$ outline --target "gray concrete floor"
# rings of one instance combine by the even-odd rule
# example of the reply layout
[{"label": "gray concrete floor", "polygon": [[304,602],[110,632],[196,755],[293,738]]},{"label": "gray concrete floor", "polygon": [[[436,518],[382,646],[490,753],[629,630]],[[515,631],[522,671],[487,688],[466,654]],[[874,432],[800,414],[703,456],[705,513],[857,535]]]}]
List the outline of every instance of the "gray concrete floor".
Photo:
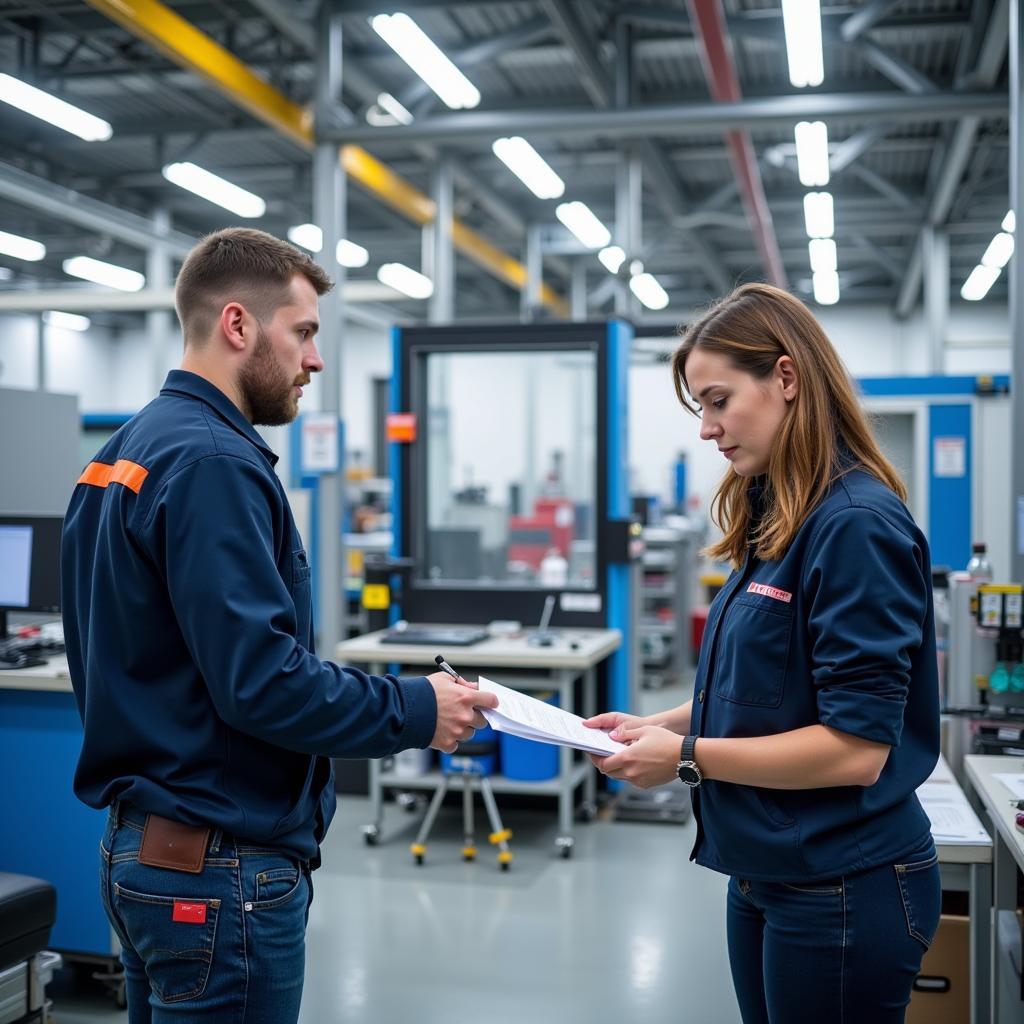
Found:
[{"label": "gray concrete floor", "polygon": [[[730,982],[724,932],[725,878],[688,863],[694,825],[621,823],[603,820],[577,826],[573,858],[563,861],[554,855],[555,809],[502,807],[506,826],[513,828],[511,871],[501,872],[487,843],[483,808],[478,806],[479,859],[473,864],[461,861],[461,812],[456,804],[446,807],[430,839],[425,865],[416,866],[408,849],[421,817],[389,803],[381,845],[365,847],[359,829],[368,817],[366,800],[343,797],[323,851],[323,867],[313,876],[316,892],[307,935],[307,965],[301,1024],[388,1024],[416,1020],[434,1023],[481,1018],[492,1024],[518,1024],[531,1018],[568,1022],[632,1020],[738,1024],[739,1017]],[[57,1024],[125,1020],[96,987],[64,984],[55,988]],[[642,707],[651,711],[678,700],[678,693],[643,694]]]}]

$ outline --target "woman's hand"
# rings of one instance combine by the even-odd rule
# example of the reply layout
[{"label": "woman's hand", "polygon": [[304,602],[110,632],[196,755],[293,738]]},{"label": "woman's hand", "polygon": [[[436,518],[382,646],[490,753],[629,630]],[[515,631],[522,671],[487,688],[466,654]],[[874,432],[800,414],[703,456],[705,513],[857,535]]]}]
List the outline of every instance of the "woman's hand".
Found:
[{"label": "woman's hand", "polygon": [[[590,728],[600,729],[610,733],[622,727],[630,729],[635,729],[647,724],[650,724],[647,719],[621,712],[614,711],[601,714],[584,720],[584,725]],[[616,734],[612,739],[620,739]]]},{"label": "woman's hand", "polygon": [[646,725],[631,728],[621,723],[615,727],[613,738],[629,744],[626,749],[605,757],[589,755],[592,761],[602,773],[610,777],[629,782],[638,787],[644,789],[670,782],[677,777],[676,767],[680,758],[680,738],[678,734],[660,726]]}]

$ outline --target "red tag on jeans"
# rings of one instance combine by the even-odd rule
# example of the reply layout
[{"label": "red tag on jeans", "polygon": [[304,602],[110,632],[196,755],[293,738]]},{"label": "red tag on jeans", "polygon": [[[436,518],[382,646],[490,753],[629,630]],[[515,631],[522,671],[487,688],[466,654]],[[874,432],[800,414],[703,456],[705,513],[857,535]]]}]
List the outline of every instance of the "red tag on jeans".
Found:
[{"label": "red tag on jeans", "polygon": [[173,905],[173,912],[172,919],[176,922],[198,924],[205,924],[207,903],[199,903],[175,901]]}]

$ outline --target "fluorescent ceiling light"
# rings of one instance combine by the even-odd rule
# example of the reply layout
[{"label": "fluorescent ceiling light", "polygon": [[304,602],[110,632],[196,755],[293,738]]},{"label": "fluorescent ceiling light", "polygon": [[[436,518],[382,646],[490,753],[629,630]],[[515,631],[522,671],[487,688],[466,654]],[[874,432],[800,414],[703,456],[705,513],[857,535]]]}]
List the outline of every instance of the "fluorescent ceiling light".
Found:
[{"label": "fluorescent ceiling light", "polygon": [[834,233],[834,207],[832,194],[828,192],[810,192],[805,194],[804,201],[805,226],[808,236],[812,238],[831,238]]},{"label": "fluorescent ceiling light", "polygon": [[412,114],[391,94],[387,92],[381,92],[377,98],[377,105],[397,122],[404,125],[410,124],[414,119]]},{"label": "fluorescent ceiling light", "polygon": [[590,249],[600,249],[609,245],[611,238],[609,230],[593,213],[585,204],[579,201],[560,203],[556,209],[556,216],[584,246]]},{"label": "fluorescent ceiling light", "polygon": [[145,276],[135,271],[84,256],[78,256],[64,260],[62,265],[65,273],[99,284],[125,291],[133,292],[141,290],[145,285]]},{"label": "fluorescent ceiling light", "polygon": [[91,319],[85,316],[59,311],[51,310],[43,312],[42,316],[43,322],[49,326],[57,328],[79,332],[87,331],[91,325]]},{"label": "fluorescent ceiling light", "polygon": [[612,274],[617,274],[626,257],[624,250],[615,244],[601,249],[598,254],[598,258],[604,267]]},{"label": "fluorescent ceiling light", "polygon": [[15,258],[28,261],[38,261],[44,259],[46,252],[46,246],[41,242],[6,232],[0,231],[0,253]]},{"label": "fluorescent ceiling light", "polygon": [[796,87],[817,86],[823,82],[824,74],[823,70],[822,39],[819,0],[782,0],[782,5],[790,82]]},{"label": "fluorescent ceiling light", "polygon": [[0,74],[0,100],[81,138],[86,141],[106,141],[112,136],[112,127],[108,122],[30,85],[6,74]]},{"label": "fluorescent ceiling light", "polygon": [[560,197],[564,192],[565,186],[563,181],[526,139],[517,136],[496,139],[492,146],[492,151],[539,199],[552,199]]},{"label": "fluorescent ceiling light", "polygon": [[1013,210],[1009,210],[1001,225],[1003,232],[1014,233],[1015,231],[1015,214]]},{"label": "fluorescent ceiling light", "polygon": [[640,273],[630,278],[629,287],[634,294],[648,309],[657,310],[664,309],[669,303],[668,294],[652,274],[648,273]]},{"label": "fluorescent ceiling light", "polygon": [[319,253],[322,248],[322,231],[316,224],[307,223],[290,227],[286,233],[289,240],[313,253]]},{"label": "fluorescent ceiling light", "polygon": [[837,272],[833,270],[814,273],[812,278],[814,298],[819,305],[832,305],[839,301],[839,282]]},{"label": "fluorescent ceiling light", "polygon": [[999,233],[993,238],[981,259],[981,265],[1002,269],[1008,262],[1014,250],[1014,236],[1007,233]]},{"label": "fluorescent ceiling light", "polygon": [[795,139],[799,178],[804,186],[811,187],[827,185],[829,180],[829,163],[827,129],[826,124],[820,121],[812,122],[800,121],[795,127]]},{"label": "fluorescent ceiling light", "polygon": [[830,238],[822,238],[818,239],[811,239],[808,244],[810,265],[813,273],[832,272],[837,271],[837,254],[835,241]]},{"label": "fluorescent ceiling light", "polygon": [[[322,237],[322,231],[318,226],[310,223],[289,227],[287,235],[290,241],[312,252],[317,253],[321,251],[323,246]],[[366,265],[369,259],[369,254],[367,249],[347,239],[341,239],[336,246],[336,259],[339,264],[348,268],[358,268]]]},{"label": "fluorescent ceiling light", "polygon": [[973,270],[961,288],[961,297],[968,301],[978,301],[983,299],[999,276],[1001,272],[1000,268],[978,265]]},{"label": "fluorescent ceiling light", "polygon": [[347,268],[358,268],[367,265],[369,258],[369,254],[366,248],[343,237],[336,246],[336,259],[339,264]]},{"label": "fluorescent ceiling light", "polygon": [[370,21],[371,26],[381,37],[440,98],[451,109],[475,108],[480,102],[480,92],[408,15],[401,13],[376,15]]},{"label": "fluorescent ceiling light", "polygon": [[414,299],[427,299],[433,294],[433,283],[429,278],[401,263],[384,263],[377,272],[378,281]]},{"label": "fluorescent ceiling light", "polygon": [[193,193],[242,217],[251,218],[263,217],[267,206],[262,198],[190,162],[179,162],[165,165],[161,171],[165,179]]}]

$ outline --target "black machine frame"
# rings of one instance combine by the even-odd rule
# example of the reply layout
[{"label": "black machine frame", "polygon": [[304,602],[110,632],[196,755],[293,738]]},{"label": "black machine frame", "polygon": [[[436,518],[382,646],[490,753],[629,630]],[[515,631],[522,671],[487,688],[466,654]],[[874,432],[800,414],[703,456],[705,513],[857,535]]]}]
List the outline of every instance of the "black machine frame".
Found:
[{"label": "black machine frame", "polygon": [[[608,564],[626,559],[626,525],[608,520],[608,447],[607,428],[609,376],[606,321],[565,325],[536,324],[511,326],[469,325],[406,328],[396,332],[395,366],[398,371],[393,394],[397,400],[394,412],[412,412],[421,423],[427,407],[426,358],[432,354],[458,352],[593,352],[596,358],[597,428],[594,529],[595,551],[594,588],[477,586],[426,582],[410,573],[402,589],[401,616],[416,622],[484,623],[497,619],[516,619],[528,625],[539,621],[546,597],[551,593],[587,595],[596,606],[593,610],[564,610],[558,601],[551,625],[579,627],[603,627],[608,622]],[[399,522],[395,524],[396,553],[414,558],[424,550],[426,525],[422,507],[427,478],[428,441],[424,432],[411,444],[392,444],[392,469]]]}]

